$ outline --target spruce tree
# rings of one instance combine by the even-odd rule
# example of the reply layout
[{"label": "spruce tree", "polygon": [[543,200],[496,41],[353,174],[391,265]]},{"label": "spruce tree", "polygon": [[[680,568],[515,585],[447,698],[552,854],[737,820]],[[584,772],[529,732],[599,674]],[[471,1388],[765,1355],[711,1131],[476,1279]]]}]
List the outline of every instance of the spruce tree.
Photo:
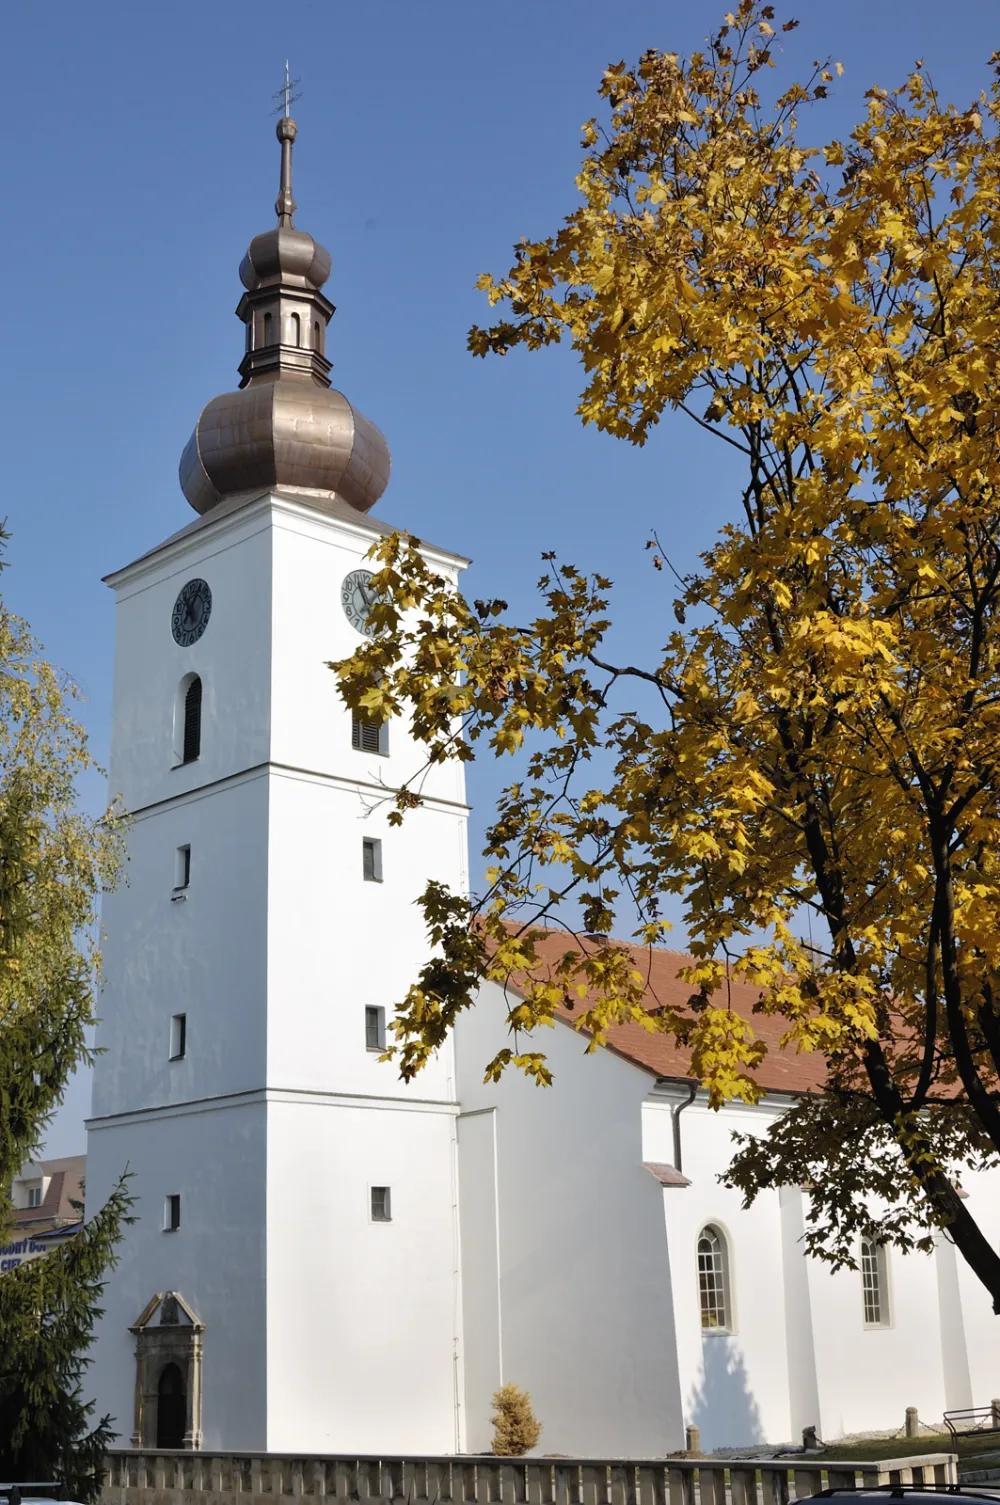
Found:
[{"label": "spruce tree", "polygon": [[[94,768],[83,727],[71,715],[76,686],[44,660],[26,624],[0,602],[0,1242],[9,1232],[13,1214],[7,1189],[23,1162],[37,1153],[46,1127],[74,1070],[91,1059],[86,1033],[94,1020],[99,958],[97,912],[101,892],[114,882],[121,860],[121,823],[112,809],[95,819],[77,809],[77,779]],[[63,1480],[72,1499],[92,1500],[99,1494],[103,1453],[113,1436],[111,1418],[94,1421],[82,1387],[101,1293],[131,1201],[124,1175],[111,1196],[80,1233],[46,1255],[0,1276],[0,1479]]]}]

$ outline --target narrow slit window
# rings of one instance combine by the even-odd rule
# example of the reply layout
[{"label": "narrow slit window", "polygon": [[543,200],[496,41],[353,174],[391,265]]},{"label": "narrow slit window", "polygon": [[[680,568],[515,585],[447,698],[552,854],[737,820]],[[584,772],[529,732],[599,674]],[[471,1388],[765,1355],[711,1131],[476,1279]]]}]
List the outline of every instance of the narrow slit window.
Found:
[{"label": "narrow slit window", "polygon": [[164,1215],[164,1230],[169,1232],[178,1231],[180,1226],[181,1199],[179,1194],[170,1194],[165,1198]]},{"label": "narrow slit window", "polygon": [[697,1260],[701,1325],[703,1329],[726,1332],[732,1330],[732,1317],[730,1289],[728,1251],[724,1238],[717,1228],[710,1225],[701,1230],[697,1245]]},{"label": "narrow slit window", "polygon": [[301,321],[298,313],[292,313],[290,317],[291,337],[291,343],[296,347],[301,347]]},{"label": "narrow slit window", "polygon": [[175,880],[174,884],[175,890],[184,890],[190,885],[191,861],[191,848],[189,843],[178,847],[175,854]]},{"label": "narrow slit window", "polygon": [[263,319],[263,346],[269,346],[272,342],[273,319],[271,312],[265,312]]},{"label": "narrow slit window", "polygon": [[313,325],[313,346],[316,351],[321,352],[322,348],[320,323],[317,320]]},{"label": "narrow slit window", "polygon": [[365,1011],[366,1046],[369,1051],[385,1051],[385,1009],[377,1006],[366,1006]]},{"label": "narrow slit window", "polygon": [[366,838],[363,841],[363,876],[365,881],[382,882],[382,858],[381,851],[382,845],[381,840]]},{"label": "narrow slit window", "polygon": [[864,1238],[861,1247],[861,1265],[864,1323],[865,1327],[885,1327],[889,1325],[889,1312],[885,1247],[873,1240]]},{"label": "narrow slit window", "polygon": [[371,1190],[371,1221],[376,1222],[386,1222],[391,1221],[391,1189],[386,1186],[377,1187],[373,1186]]},{"label": "narrow slit window", "polygon": [[186,1054],[186,1014],[180,1013],[171,1016],[170,1043],[170,1060],[179,1060],[184,1058]]},{"label": "narrow slit window", "polygon": [[186,691],[184,701],[184,714],[182,762],[186,764],[198,759],[200,755],[202,710],[202,680],[196,676],[191,681]]},{"label": "narrow slit window", "polygon": [[388,722],[375,723],[355,716],[352,719],[352,749],[388,757],[389,747],[389,731]]}]

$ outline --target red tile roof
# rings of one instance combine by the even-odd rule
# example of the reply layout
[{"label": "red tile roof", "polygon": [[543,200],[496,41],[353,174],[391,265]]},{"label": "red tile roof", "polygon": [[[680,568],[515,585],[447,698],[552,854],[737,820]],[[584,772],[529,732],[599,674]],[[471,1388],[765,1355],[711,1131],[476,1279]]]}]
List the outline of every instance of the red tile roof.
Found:
[{"label": "red tile roof", "polygon": [[686,1177],[673,1166],[662,1162],[643,1162],[644,1167],[654,1175],[664,1187],[687,1187],[692,1183]]},{"label": "red tile roof", "polygon": [[42,1203],[37,1207],[17,1209],[14,1213],[14,1225],[21,1226],[45,1223],[50,1226],[60,1223],[72,1224],[80,1220],[80,1211],[72,1204],[83,1201],[83,1183],[85,1174],[86,1156],[80,1155],[40,1163],[39,1168],[42,1176],[50,1178]]},{"label": "red tile roof", "polygon": [[[754,1075],[767,1091],[800,1093],[819,1091],[826,1076],[826,1060],[819,1054],[779,1049],[779,1042],[788,1025],[784,1018],[752,1013],[760,991],[745,982],[732,981],[729,992],[729,1004],[738,1014],[751,1021],[755,1036],[768,1045],[768,1054]],[[661,1078],[691,1079],[690,1052],[676,1043],[671,1033],[650,1033],[635,1022],[613,1026],[608,1032],[608,1049]],[[664,948],[648,948],[618,942],[632,953],[636,970],[646,978],[646,1002],[650,1013],[665,1005],[684,1008],[694,989],[677,976],[680,970],[694,962],[692,956]],[[535,946],[542,961],[553,966],[567,950],[590,949],[586,940],[552,928]],[[576,1009],[563,1008],[558,1012],[570,1024],[589,1001],[582,998]],[[511,986],[517,991],[517,978],[511,978]]]}]

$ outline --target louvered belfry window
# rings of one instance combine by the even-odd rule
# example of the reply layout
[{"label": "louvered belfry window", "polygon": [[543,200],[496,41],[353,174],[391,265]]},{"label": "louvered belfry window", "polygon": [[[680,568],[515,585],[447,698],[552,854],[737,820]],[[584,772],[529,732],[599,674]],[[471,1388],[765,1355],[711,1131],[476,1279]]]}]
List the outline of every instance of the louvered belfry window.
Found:
[{"label": "louvered belfry window", "polygon": [[184,705],[184,727],[182,761],[188,763],[200,757],[202,696],[202,683],[199,677],[194,677],[186,690]]},{"label": "louvered belfry window", "polygon": [[352,746],[354,750],[386,756],[388,755],[388,722],[376,723],[363,720],[357,717],[352,717]]}]

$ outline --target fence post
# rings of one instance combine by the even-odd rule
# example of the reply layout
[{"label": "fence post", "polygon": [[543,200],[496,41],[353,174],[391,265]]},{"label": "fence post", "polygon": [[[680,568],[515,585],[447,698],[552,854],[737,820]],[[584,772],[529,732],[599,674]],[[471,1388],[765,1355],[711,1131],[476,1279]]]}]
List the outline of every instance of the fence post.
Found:
[{"label": "fence post", "polygon": [[685,1440],[686,1451],[690,1454],[701,1455],[701,1448],[700,1429],[697,1425],[691,1424],[686,1427],[686,1442]]},{"label": "fence post", "polygon": [[906,1408],[905,1415],[905,1436],[908,1438],[915,1438],[919,1436],[919,1425],[918,1408],[911,1406]]}]

